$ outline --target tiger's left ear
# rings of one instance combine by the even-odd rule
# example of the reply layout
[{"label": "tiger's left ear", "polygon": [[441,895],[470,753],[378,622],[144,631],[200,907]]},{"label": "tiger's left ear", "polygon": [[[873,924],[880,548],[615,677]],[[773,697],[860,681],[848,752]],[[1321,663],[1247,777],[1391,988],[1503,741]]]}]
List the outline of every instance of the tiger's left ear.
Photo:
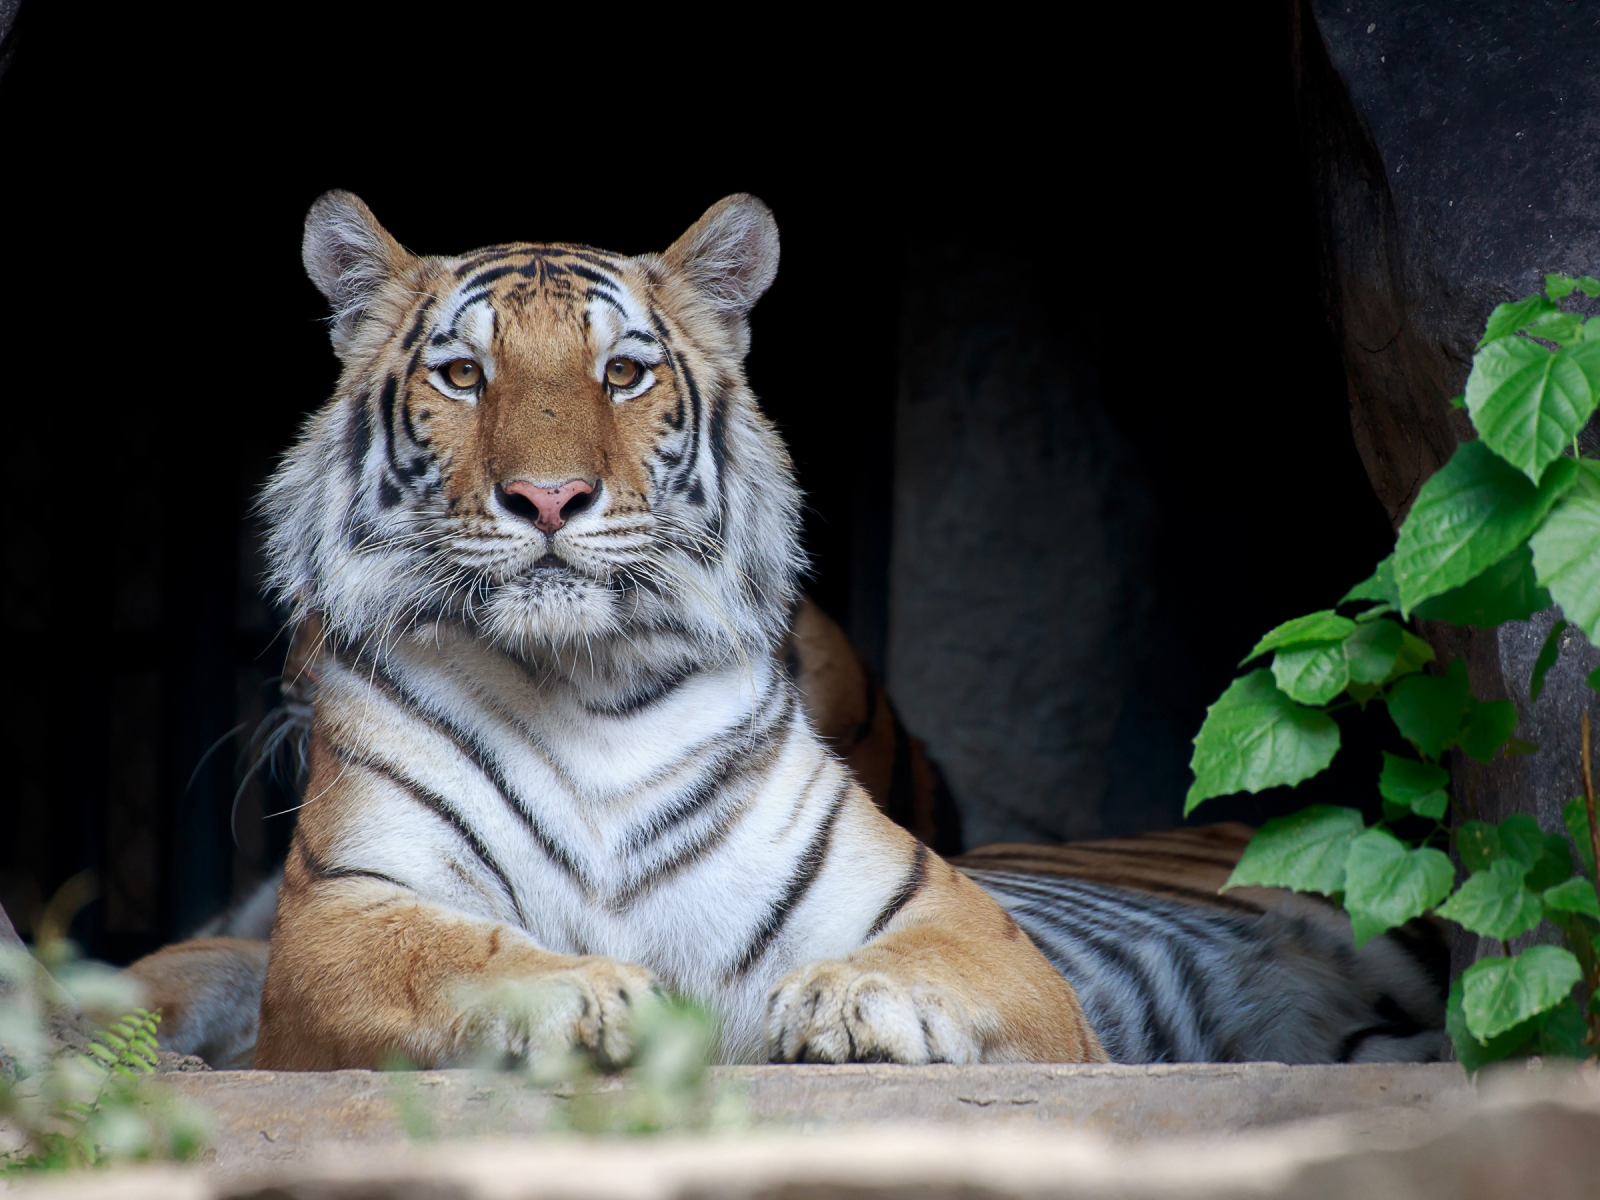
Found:
[{"label": "tiger's left ear", "polygon": [[667,250],[662,257],[724,316],[741,321],[774,281],[779,258],[778,228],[770,210],[760,199],[747,194],[733,194],[717,202]]}]

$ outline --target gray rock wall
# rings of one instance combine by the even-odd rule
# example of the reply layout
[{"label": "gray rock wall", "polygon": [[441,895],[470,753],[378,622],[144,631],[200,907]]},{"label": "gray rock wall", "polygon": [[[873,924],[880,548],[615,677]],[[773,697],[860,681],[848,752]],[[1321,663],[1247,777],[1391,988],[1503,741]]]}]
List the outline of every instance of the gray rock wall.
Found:
[{"label": "gray rock wall", "polygon": [[1012,251],[987,230],[980,239],[949,238],[913,249],[903,309],[896,433],[887,684],[907,727],[929,744],[961,806],[966,843],[1056,840],[1099,833],[1107,775],[1106,754],[1126,689],[1128,658],[1146,601],[1142,578],[1142,495],[1131,482],[1124,444],[1106,419],[1094,374],[1054,316],[1046,275],[1054,266],[1047,255]]}]

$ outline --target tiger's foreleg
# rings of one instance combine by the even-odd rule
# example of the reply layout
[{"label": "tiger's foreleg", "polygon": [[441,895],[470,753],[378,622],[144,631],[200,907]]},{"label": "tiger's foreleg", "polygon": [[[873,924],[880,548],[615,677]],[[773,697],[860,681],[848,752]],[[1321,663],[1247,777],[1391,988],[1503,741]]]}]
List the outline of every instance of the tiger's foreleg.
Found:
[{"label": "tiger's foreleg", "polygon": [[579,1044],[616,1063],[627,1059],[633,1047],[629,1009],[655,989],[654,976],[642,967],[598,956],[571,957],[540,950],[520,931],[493,921],[465,916],[429,903],[398,885],[366,877],[316,878],[296,846],[285,874],[263,996],[255,1065],[263,1069],[312,1070],[379,1067],[398,1058],[418,1067],[450,1066],[479,1053],[514,1061]]},{"label": "tiger's foreleg", "polygon": [[767,1049],[771,1061],[946,1063],[1007,1062],[1099,1062],[1108,1060],[1070,984],[1053,968],[1011,918],[976,885],[932,853],[923,852],[925,876],[918,891],[876,937],[842,960],[814,962],[785,976],[770,993],[767,1011]]}]

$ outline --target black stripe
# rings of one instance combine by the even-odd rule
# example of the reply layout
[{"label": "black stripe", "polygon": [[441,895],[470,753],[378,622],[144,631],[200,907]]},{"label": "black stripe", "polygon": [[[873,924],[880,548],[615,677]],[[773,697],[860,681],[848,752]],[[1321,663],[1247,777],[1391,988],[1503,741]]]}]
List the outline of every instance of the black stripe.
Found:
[{"label": "black stripe", "polygon": [[811,841],[801,855],[796,869],[782,894],[774,903],[768,914],[755,931],[744,953],[727,975],[727,982],[731,983],[743,976],[759,961],[782,930],[790,915],[804,898],[826,862],[834,828],[853,782],[847,778],[837,792],[828,812]]},{"label": "black stripe", "polygon": [[865,936],[864,941],[871,941],[881,933],[890,922],[921,889],[926,881],[927,873],[928,847],[918,839],[912,865],[904,882],[880,912]]},{"label": "black stripe", "polygon": [[518,257],[537,252],[527,244],[515,243],[503,243],[483,248],[467,257],[454,271],[455,277],[459,280],[479,269],[497,261],[512,257]]},{"label": "black stripe", "polygon": [[427,314],[435,302],[435,297],[430,295],[424,298],[418,308],[412,325],[403,339],[401,346],[402,350],[410,350],[422,332]]},{"label": "black stripe", "polygon": [[754,745],[755,723],[761,715],[759,711],[727,735],[736,739],[733,751],[724,755],[670,808],[653,816],[623,843],[631,853],[639,853],[675,826],[680,825],[708,806],[729,783],[750,772],[779,752],[792,724],[795,692],[784,688],[781,710],[763,732],[760,745]]},{"label": "black stripe", "polygon": [[370,870],[346,867],[328,867],[313,855],[301,840],[296,838],[305,870],[317,880],[326,880],[360,878],[370,879],[387,883],[408,891],[414,890],[387,874]]},{"label": "black stripe", "polygon": [[591,288],[586,290],[584,297],[585,302],[597,300],[605,303],[615,309],[617,313],[626,318],[628,314],[619,301],[614,298],[608,293],[597,289]]},{"label": "black stripe", "polygon": [[433,813],[453,829],[483,866],[496,879],[517,916],[519,925],[526,930],[529,924],[507,875],[478,835],[445,799],[397,768],[374,757],[330,742],[329,747],[334,756],[350,766],[366,770],[384,778]]},{"label": "black stripe", "polygon": [[597,287],[615,291],[619,289],[619,285],[616,280],[590,268],[582,266],[573,266],[569,265],[567,269],[571,274],[587,281]]},{"label": "black stripe", "polygon": [[355,404],[345,431],[345,444],[347,460],[353,475],[360,476],[370,447],[371,437],[371,425],[368,407],[369,392],[363,391],[356,397]]},{"label": "black stripe", "polygon": [[543,829],[520,799],[493,758],[471,733],[461,729],[447,719],[430,713],[401,683],[386,672],[376,661],[358,654],[353,662],[346,658],[346,647],[339,643],[333,643],[335,659],[356,679],[363,679],[383,692],[388,700],[450,741],[461,754],[473,763],[497,792],[510,811],[522,822],[535,842],[551,861],[587,891],[591,886],[570,853]]},{"label": "black stripe", "polygon": [[514,264],[496,266],[481,272],[460,285],[461,289],[485,288],[489,285],[506,276],[517,272],[518,267]]},{"label": "black stripe", "polygon": [[690,476],[694,473],[698,460],[702,415],[702,404],[700,394],[692,372],[687,363],[683,362],[679,367],[690,398],[689,431],[689,440],[685,465],[680,473],[678,485],[679,490],[686,488]]},{"label": "black stripe", "polygon": [[1384,1022],[1352,1031],[1341,1041],[1336,1059],[1339,1063],[1347,1063],[1351,1060],[1363,1042],[1371,1037],[1387,1037],[1407,1039],[1432,1030],[1403,1009],[1393,997],[1385,993],[1380,995],[1374,1006],[1374,1012]]},{"label": "black stripe", "polygon": [[[1068,975],[1051,955],[1050,950],[1027,926],[1027,921],[1035,921],[1046,930],[1092,952],[1131,983],[1139,1001],[1138,1005],[1149,1061],[1171,1061],[1176,1051],[1171,1032],[1158,1018],[1155,1011],[1160,991],[1144,963],[1127,952],[1120,943],[1127,936],[1126,919],[1120,928],[1106,920],[1097,920],[1091,911],[1076,907],[1069,912],[1055,907],[1043,909],[1026,901],[1008,910],[1063,975]],[[1089,980],[1071,980],[1081,992],[1086,991]]]},{"label": "black stripe", "polygon": [[[679,368],[670,343],[670,336],[667,326],[658,312],[653,307],[650,311],[651,322],[660,336],[659,344],[663,353],[665,366],[676,375]],[[665,417],[667,423],[673,430],[682,430],[684,426],[684,417],[683,388],[674,386],[675,403],[673,412]]]},{"label": "black stripe", "polygon": [[400,463],[397,450],[395,431],[395,409],[399,379],[393,373],[386,378],[380,397],[380,405],[382,409],[386,439],[386,455],[393,471],[402,482],[407,478]]},{"label": "black stripe", "polygon": [[583,706],[591,715],[624,718],[633,715],[659,702],[678,690],[681,686],[701,670],[700,663],[688,663],[666,672],[648,681],[645,685],[625,694],[618,700],[608,703],[593,703],[585,701]]}]

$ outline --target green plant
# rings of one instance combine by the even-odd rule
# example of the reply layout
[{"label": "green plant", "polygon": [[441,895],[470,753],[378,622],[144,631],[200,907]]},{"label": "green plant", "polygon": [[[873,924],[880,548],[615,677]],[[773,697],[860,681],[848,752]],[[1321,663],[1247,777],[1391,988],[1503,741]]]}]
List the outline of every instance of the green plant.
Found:
[{"label": "green plant", "polygon": [[498,1022],[527,1031],[532,1048],[524,1060],[508,1061],[487,1054],[476,1061],[484,1104],[470,1128],[443,1129],[426,1088],[416,1086],[407,1075],[411,1064],[397,1057],[384,1065],[393,1072],[388,1090],[399,1123],[412,1140],[430,1140],[442,1135],[506,1133],[518,1092],[528,1088],[553,1100],[545,1126],[551,1132],[634,1135],[736,1128],[743,1123],[743,1098],[736,1090],[721,1085],[708,1070],[720,1039],[717,1018],[702,1005],[685,997],[661,995],[637,1003],[631,1011],[632,1052],[625,1063],[612,1063],[593,1050],[566,1044],[563,1016],[569,1015],[569,998],[560,987],[511,981],[463,993],[470,1005],[494,1013]]},{"label": "green plant", "polygon": [[[1327,894],[1348,910],[1357,944],[1430,911],[1502,944],[1503,955],[1479,960],[1451,985],[1447,1020],[1457,1054],[1470,1071],[1487,1062],[1530,1053],[1593,1056],[1600,1050],[1600,826],[1596,822],[1587,715],[1583,718],[1583,794],[1565,805],[1565,834],[1545,833],[1530,816],[1515,815],[1494,825],[1477,819],[1473,796],[1452,796],[1443,759],[1454,748],[1476,763],[1538,749],[1516,737],[1516,705],[1473,697],[1461,659],[1427,671],[1435,651],[1408,627],[1417,618],[1484,627],[1527,618],[1556,602],[1563,610],[1536,659],[1530,691],[1536,700],[1568,630],[1575,627],[1600,646],[1600,463],[1581,455],[1577,436],[1600,402],[1600,318],[1587,319],[1560,306],[1575,291],[1600,297],[1600,280],[1549,275],[1544,293],[1495,308],[1477,349],[1461,406],[1478,433],[1423,485],[1399,531],[1394,552],[1332,608],[1286,622],[1264,636],[1240,665],[1270,656],[1270,662],[1236,679],[1210,709],[1196,740],[1186,814],[1211,797],[1299,783],[1327,768],[1342,744],[1336,713],[1384,710],[1416,756],[1385,753],[1378,784],[1383,816],[1370,827],[1357,809],[1317,805],[1261,825],[1227,884],[1275,886]],[[1505,942],[1543,927],[1543,940],[1513,956]],[[1600,690],[1600,670],[1588,682]]]},{"label": "green plant", "polygon": [[69,942],[43,936],[38,960],[22,947],[0,946],[0,1175],[101,1165],[109,1162],[158,1158],[185,1160],[195,1156],[203,1146],[206,1125],[200,1115],[145,1078],[156,1068],[159,1014],[136,1008],[92,1034],[83,1052],[63,1051],[51,1034],[51,1013],[76,1004],[91,1012],[138,1000],[127,981],[104,966],[80,961]]}]

